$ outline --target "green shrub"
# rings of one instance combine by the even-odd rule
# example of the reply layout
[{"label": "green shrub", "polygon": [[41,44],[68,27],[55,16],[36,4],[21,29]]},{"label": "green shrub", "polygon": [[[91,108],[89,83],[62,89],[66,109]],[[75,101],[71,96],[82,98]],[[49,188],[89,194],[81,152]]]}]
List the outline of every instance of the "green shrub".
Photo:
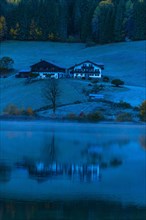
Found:
[{"label": "green shrub", "polygon": [[103,78],[103,82],[109,82],[110,81],[109,77],[105,76]]},{"label": "green shrub", "polygon": [[91,82],[94,84],[98,83],[100,81],[97,79],[91,79]]},{"label": "green shrub", "polygon": [[78,100],[73,103],[75,104],[81,104],[82,102]]},{"label": "green shrub", "polygon": [[11,104],[7,105],[3,112],[4,114],[11,115],[25,115],[30,116],[34,115],[34,112],[31,107],[27,108],[26,110],[22,109],[20,109],[16,106],[14,104]]},{"label": "green shrub", "polygon": [[121,102],[115,104],[117,108],[118,107],[126,109],[131,108],[132,108],[131,104],[123,101],[119,101]]},{"label": "green shrub", "polygon": [[103,168],[103,169],[108,167],[108,163],[106,162],[101,162],[100,167]]},{"label": "green shrub", "polygon": [[122,160],[117,158],[113,158],[112,160],[111,158],[110,165],[115,167],[121,165],[122,164]]},{"label": "green shrub", "polygon": [[132,115],[129,113],[122,113],[118,115],[117,115],[116,119],[118,122],[131,121],[132,121]]},{"label": "green shrub", "polygon": [[73,36],[69,36],[67,40],[67,42],[71,43],[75,43],[80,42],[80,39],[77,37]]},{"label": "green shrub", "polygon": [[132,110],[136,111],[140,111],[140,107],[136,106],[132,108],[134,109]]},{"label": "green shrub", "polygon": [[95,42],[90,40],[91,41],[87,41],[85,46],[87,47],[91,47],[96,46],[96,43]]},{"label": "green shrub", "polygon": [[74,113],[70,113],[67,115],[67,119],[72,120],[76,120],[77,119],[77,115]]},{"label": "green shrub", "polygon": [[2,57],[0,60],[0,70],[3,71],[12,69],[13,63],[14,65],[14,60],[10,57]]},{"label": "green shrub", "polygon": [[124,85],[124,81],[123,81],[119,79],[115,79],[113,80],[112,80],[111,84],[115,85],[116,87],[120,87],[118,86]]},{"label": "green shrub", "polygon": [[25,110],[25,114],[29,116],[33,116],[34,114],[34,112],[31,107],[29,107]]},{"label": "green shrub", "polygon": [[13,104],[10,104],[6,106],[3,112],[5,113],[3,114],[12,115],[19,115],[20,114],[20,110],[17,108],[18,107]]},{"label": "green shrub", "polygon": [[87,119],[90,121],[96,122],[97,121],[103,120],[104,118],[104,116],[100,113],[102,112],[96,111],[98,112],[91,113],[87,115]]},{"label": "green shrub", "polygon": [[82,111],[81,111],[78,117],[78,120],[81,121],[86,121],[87,117],[85,113]]},{"label": "green shrub", "polygon": [[90,93],[96,93],[104,89],[104,87],[101,83],[100,85],[94,85],[90,91]]}]

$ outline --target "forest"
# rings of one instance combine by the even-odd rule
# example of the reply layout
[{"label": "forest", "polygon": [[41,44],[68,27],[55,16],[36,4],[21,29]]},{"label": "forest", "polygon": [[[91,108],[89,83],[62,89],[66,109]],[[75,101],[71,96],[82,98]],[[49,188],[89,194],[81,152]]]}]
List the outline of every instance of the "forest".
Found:
[{"label": "forest", "polygon": [[146,30],[145,26],[146,16],[146,0],[0,0],[0,41],[4,40],[39,41],[45,41],[49,40],[53,41],[72,42],[93,42],[97,44],[102,44],[115,42],[145,40],[146,38]]}]

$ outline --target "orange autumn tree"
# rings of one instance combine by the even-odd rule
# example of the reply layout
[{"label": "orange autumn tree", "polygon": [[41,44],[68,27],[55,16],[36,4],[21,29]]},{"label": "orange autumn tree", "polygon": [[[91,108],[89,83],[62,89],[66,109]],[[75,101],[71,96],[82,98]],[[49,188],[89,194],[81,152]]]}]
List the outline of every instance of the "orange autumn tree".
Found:
[{"label": "orange autumn tree", "polygon": [[140,118],[141,120],[146,122],[146,100],[144,100],[140,107]]}]

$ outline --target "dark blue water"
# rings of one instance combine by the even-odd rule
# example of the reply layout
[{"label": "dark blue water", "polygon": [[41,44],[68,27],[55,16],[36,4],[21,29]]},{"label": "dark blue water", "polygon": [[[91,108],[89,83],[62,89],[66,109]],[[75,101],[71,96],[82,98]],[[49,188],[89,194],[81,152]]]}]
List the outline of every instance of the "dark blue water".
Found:
[{"label": "dark blue water", "polygon": [[34,122],[6,122],[2,121],[0,125],[1,126],[0,149],[0,196],[1,202],[0,215],[2,219],[144,219],[146,215],[146,152],[145,125],[123,124],[88,124],[66,123]]}]

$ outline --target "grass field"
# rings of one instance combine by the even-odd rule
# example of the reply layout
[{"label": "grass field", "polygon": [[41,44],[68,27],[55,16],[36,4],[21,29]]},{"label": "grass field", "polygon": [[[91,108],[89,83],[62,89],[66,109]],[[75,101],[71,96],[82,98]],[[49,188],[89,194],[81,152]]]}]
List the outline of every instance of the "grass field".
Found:
[{"label": "grass field", "polygon": [[[117,43],[86,48],[84,44],[79,44],[44,42],[29,42],[7,41],[2,43],[1,44],[0,52],[1,57],[5,56],[9,56],[13,58],[15,62],[14,67],[18,71],[22,69],[28,69],[28,67],[41,59],[53,62],[64,67],[69,67],[75,64],[88,59],[95,62],[104,63],[105,67],[103,74],[113,78],[119,78],[125,81],[126,89],[117,91],[110,88],[104,92],[106,97],[111,100],[116,101],[123,100],[129,102],[133,105],[139,105],[145,98],[145,88],[146,81],[145,66],[145,41],[133,42]],[[26,86],[23,79],[17,79],[13,77],[0,80],[0,89],[1,93],[0,98],[0,113],[7,104],[13,103],[22,108],[32,107],[33,109],[37,109],[47,104],[46,103],[42,96],[43,86],[44,82],[37,82]],[[62,94],[59,103],[62,104],[66,104],[73,103],[77,101],[86,101],[86,97],[81,92],[86,83],[87,82],[71,82],[66,80],[61,81],[61,86]]]},{"label": "grass field", "polygon": [[6,41],[1,44],[1,56],[9,56],[13,58],[15,62],[14,66],[17,70],[30,68],[28,67],[41,59],[53,62],[57,64],[65,67],[69,67],[84,60],[88,59],[95,62],[104,63],[105,67],[103,74],[108,76],[119,77],[127,83],[131,85],[145,86],[146,77],[145,70],[145,51],[146,47],[145,45],[145,41],[118,43],[104,45],[86,48],[84,44],[68,43],[39,42],[26,42],[10,41]]}]

